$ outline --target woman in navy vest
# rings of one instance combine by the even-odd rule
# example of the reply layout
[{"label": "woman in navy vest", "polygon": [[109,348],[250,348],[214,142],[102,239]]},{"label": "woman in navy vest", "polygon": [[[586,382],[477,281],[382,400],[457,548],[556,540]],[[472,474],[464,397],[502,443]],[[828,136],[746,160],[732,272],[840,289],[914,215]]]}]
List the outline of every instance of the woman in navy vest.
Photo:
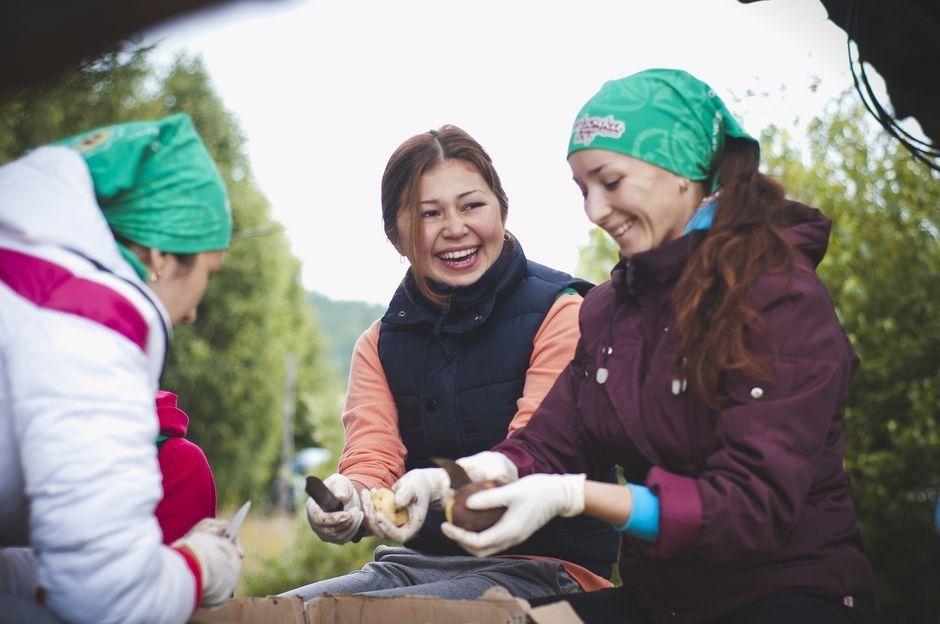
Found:
[{"label": "woman in navy vest", "polygon": [[[354,351],[343,419],[347,437],[338,472],[325,480],[344,508],[328,514],[311,498],[307,503],[308,521],[322,540],[340,544],[369,534],[403,543],[407,548],[379,546],[373,562],[350,575],[318,582],[288,592],[308,599],[327,593],[365,593],[384,596],[421,594],[472,600],[496,584],[523,598],[606,588],[619,541],[611,526],[591,518],[557,519],[515,548],[482,560],[469,555],[442,535],[440,503],[450,484],[445,472],[431,464],[432,457],[459,458],[472,477],[512,478],[502,471],[515,467],[487,450],[523,426],[571,358],[579,336],[577,316],[588,283],[526,259],[518,241],[504,228],[509,203],[489,156],[475,140],[459,128],[448,126],[409,138],[391,155],[382,180],[383,218],[388,239],[411,265],[384,315],[359,338]],[[391,486],[395,488],[397,505],[409,510],[409,522],[399,527],[372,509],[370,490]]]}]

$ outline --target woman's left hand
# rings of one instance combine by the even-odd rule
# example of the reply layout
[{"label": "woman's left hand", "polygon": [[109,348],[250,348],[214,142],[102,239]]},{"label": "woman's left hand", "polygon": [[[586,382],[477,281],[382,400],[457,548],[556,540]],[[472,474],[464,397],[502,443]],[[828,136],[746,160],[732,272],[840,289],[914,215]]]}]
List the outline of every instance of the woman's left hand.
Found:
[{"label": "woman's left hand", "polygon": [[479,533],[465,530],[447,522],[441,525],[442,532],[476,557],[485,557],[503,551],[523,541],[556,516],[570,517],[578,515],[584,511],[584,494],[586,478],[584,474],[561,475],[533,474],[506,485],[477,492],[467,499],[467,506],[471,509],[486,509],[503,506],[508,509],[495,525]]}]

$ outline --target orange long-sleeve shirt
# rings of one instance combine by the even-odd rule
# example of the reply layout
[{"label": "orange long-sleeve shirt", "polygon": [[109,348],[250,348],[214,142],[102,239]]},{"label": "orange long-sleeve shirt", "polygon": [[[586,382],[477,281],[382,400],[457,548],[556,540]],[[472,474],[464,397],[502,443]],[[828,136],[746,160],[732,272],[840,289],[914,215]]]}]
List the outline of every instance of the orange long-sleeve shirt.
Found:
[{"label": "orange long-sleeve shirt", "polygon": [[[345,404],[342,416],[346,436],[344,449],[339,464],[339,471],[346,477],[367,487],[389,487],[403,475],[407,451],[399,434],[397,410],[378,353],[380,321],[376,321],[359,338],[354,347]],[[507,437],[526,424],[561,372],[572,358],[579,338],[578,315],[582,300],[578,294],[563,294],[556,300],[533,339],[533,350],[521,397],[517,401],[517,411],[507,430]],[[570,575],[587,591],[610,587],[610,582],[577,565],[562,561]]]}]

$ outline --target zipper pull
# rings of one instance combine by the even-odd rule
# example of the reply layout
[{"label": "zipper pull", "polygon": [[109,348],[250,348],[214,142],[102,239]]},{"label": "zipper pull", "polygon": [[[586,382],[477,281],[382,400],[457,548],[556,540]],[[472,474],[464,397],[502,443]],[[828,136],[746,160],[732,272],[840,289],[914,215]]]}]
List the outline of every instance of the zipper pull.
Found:
[{"label": "zipper pull", "polygon": [[687,377],[682,373],[687,363],[687,358],[683,357],[679,366],[679,370],[673,376],[671,384],[671,391],[674,396],[678,396],[686,391],[687,387]]},{"label": "zipper pull", "polygon": [[608,346],[602,348],[603,358],[603,362],[596,372],[596,382],[599,384],[604,384],[607,380],[609,376],[609,371],[606,367],[609,355],[613,352],[612,347],[608,345]]}]

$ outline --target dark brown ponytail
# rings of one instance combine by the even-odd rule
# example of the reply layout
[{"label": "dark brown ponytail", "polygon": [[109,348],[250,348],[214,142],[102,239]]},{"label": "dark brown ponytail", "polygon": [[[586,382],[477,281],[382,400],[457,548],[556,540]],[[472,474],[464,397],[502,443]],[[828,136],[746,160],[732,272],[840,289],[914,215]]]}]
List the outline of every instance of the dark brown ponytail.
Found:
[{"label": "dark brown ponytail", "polygon": [[720,387],[722,374],[729,371],[741,371],[758,379],[768,379],[773,375],[769,363],[751,354],[746,345],[746,333],[761,330],[761,315],[749,305],[749,293],[756,280],[767,273],[788,271],[792,266],[795,250],[780,228],[794,222],[794,203],[787,200],[781,185],[758,171],[758,151],[756,145],[745,141],[729,139],[718,175],[721,191],[712,225],[706,237],[692,253],[675,289],[674,302],[677,313],[676,326],[681,336],[679,374],[686,378],[692,391],[698,394],[711,408],[718,409],[724,400]]}]

